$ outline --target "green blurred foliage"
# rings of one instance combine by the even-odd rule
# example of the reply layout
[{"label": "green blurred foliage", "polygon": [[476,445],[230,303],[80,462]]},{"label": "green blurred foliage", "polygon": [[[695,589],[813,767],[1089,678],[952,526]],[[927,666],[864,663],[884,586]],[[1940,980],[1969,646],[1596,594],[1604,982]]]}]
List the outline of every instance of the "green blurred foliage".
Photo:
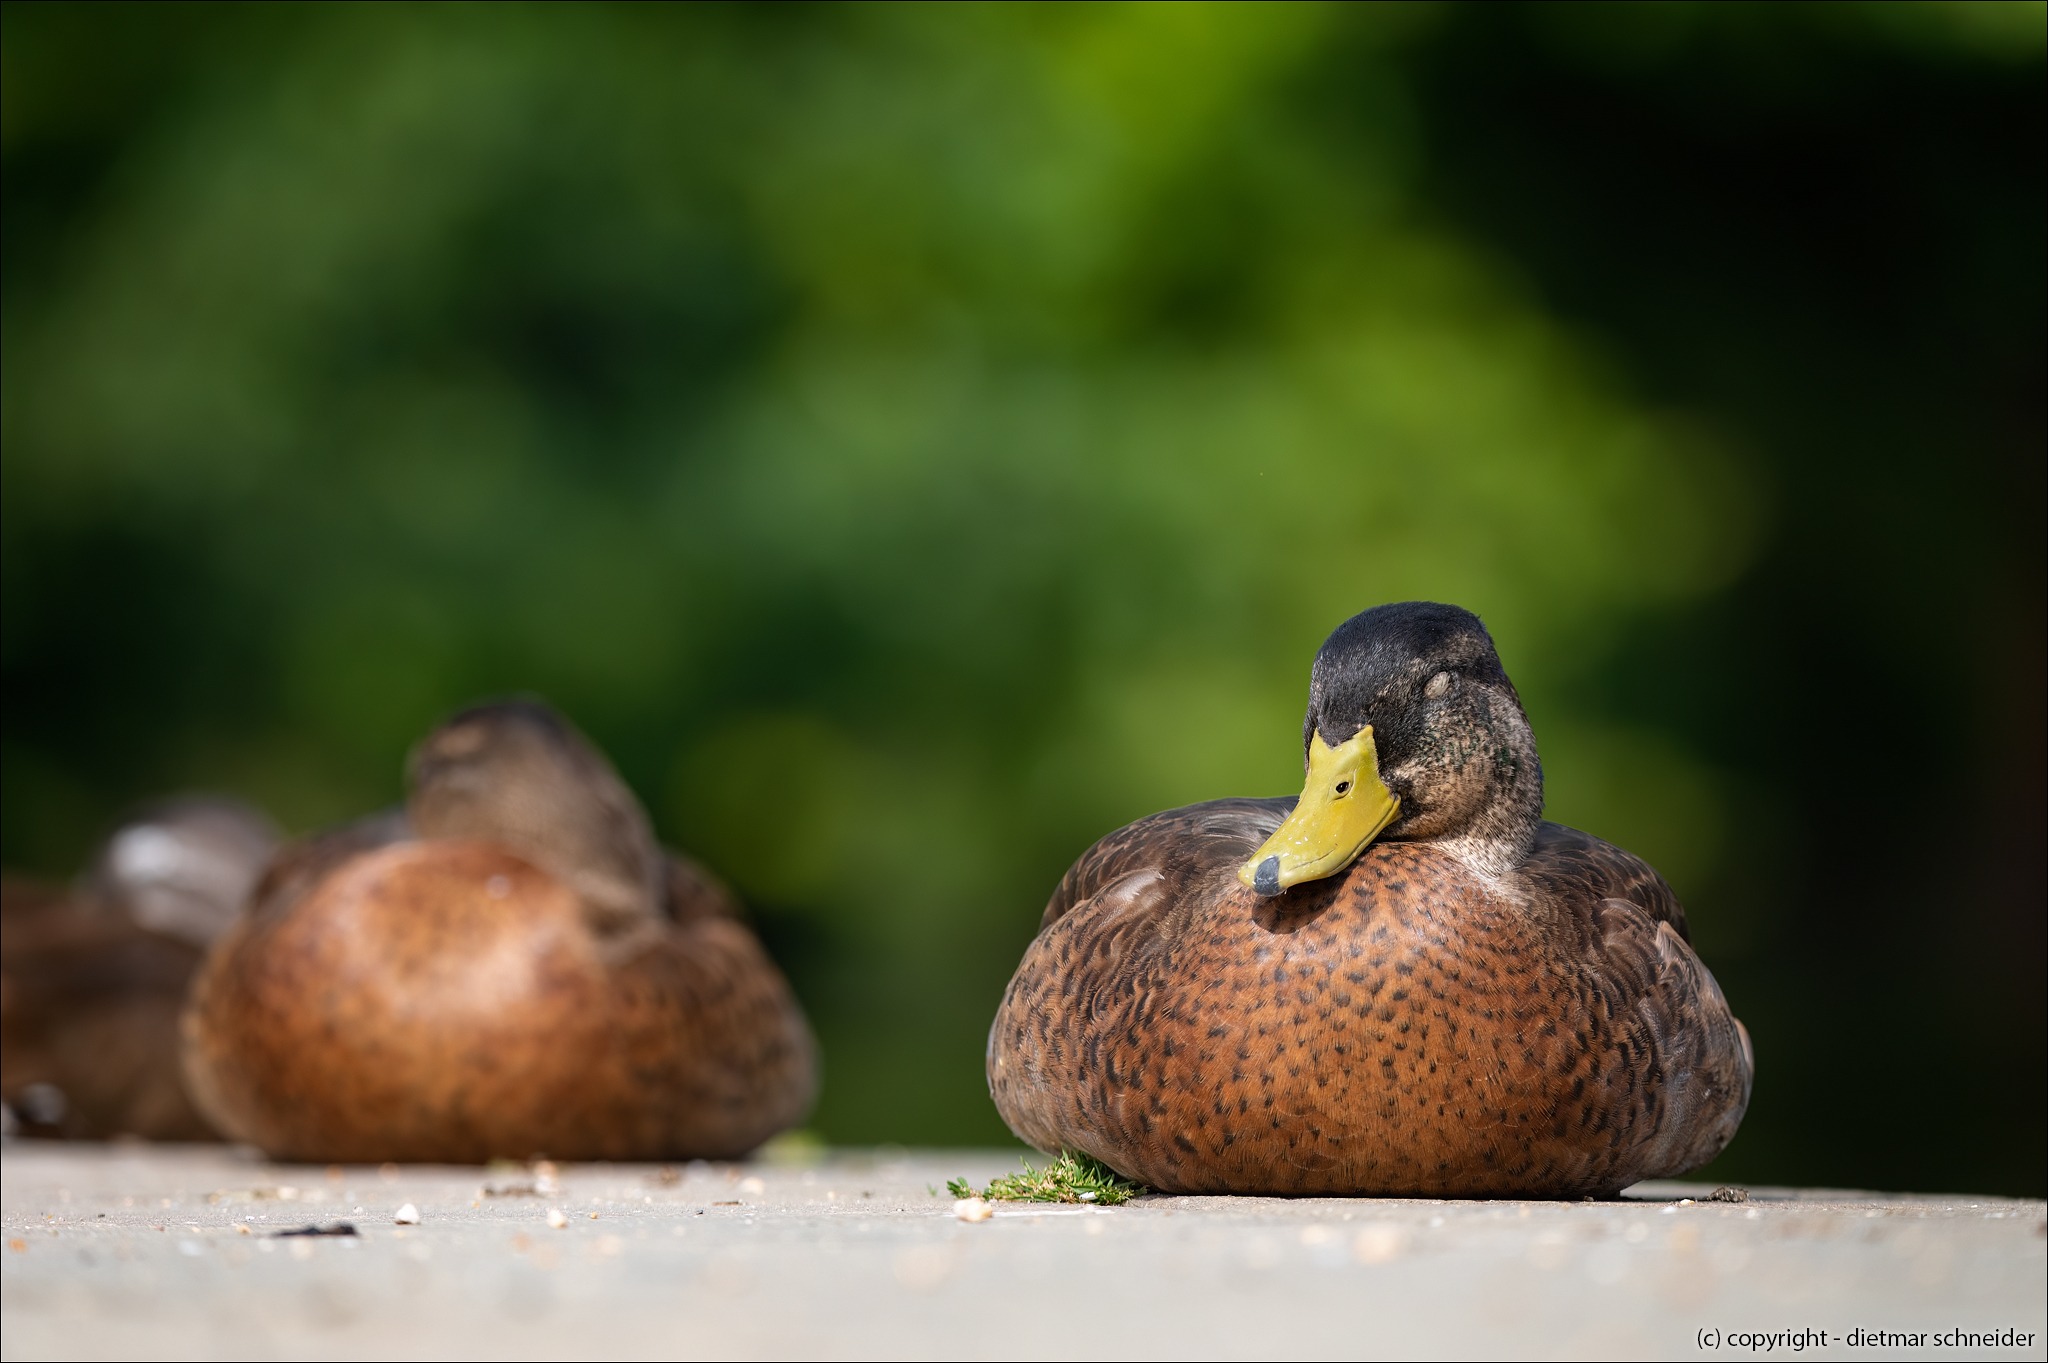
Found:
[{"label": "green blurred foliage", "polygon": [[979,1069],[987,1021],[1053,883],[1093,837],[1156,808],[1295,788],[1308,660],[1328,629],[1368,604],[1417,597],[1460,602],[1486,618],[1532,712],[1550,780],[1550,812],[1651,857],[1692,905],[1697,939],[1758,1039],[1760,1090],[1725,1177],[2039,1191],[2042,1185],[2041,738],[2042,6],[90,7],[14,4],[4,10],[4,812],[7,863],[62,872],[128,801],[170,788],[239,792],[303,830],[394,801],[405,747],[465,700],[523,690],[555,701],[612,754],[664,833],[737,883],[817,1021],[828,1059],[817,1128],[834,1141],[982,1142],[1002,1138]]}]

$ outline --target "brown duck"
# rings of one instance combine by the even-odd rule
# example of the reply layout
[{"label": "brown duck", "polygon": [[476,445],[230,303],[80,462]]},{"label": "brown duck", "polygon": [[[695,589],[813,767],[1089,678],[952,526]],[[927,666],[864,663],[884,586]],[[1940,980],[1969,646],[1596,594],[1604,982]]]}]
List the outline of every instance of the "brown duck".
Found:
[{"label": "brown duck", "polygon": [[1750,1098],[1753,1064],[1747,1035],[1688,942],[1684,912],[1663,879],[1641,859],[1584,833],[1541,820],[1542,774],[1530,725],[1488,635],[1475,615],[1451,606],[1413,602],[1369,609],[1335,630],[1314,659],[1304,731],[1308,778],[1300,799],[1226,799],[1151,816],[1104,838],[1078,860],[1055,891],[993,1024],[986,1065],[993,1099],[1013,1131],[1041,1150],[1075,1149],[1163,1192],[1580,1196],[1611,1194],[1636,1181],[1693,1170],[1729,1144]]},{"label": "brown duck", "polygon": [[25,1134],[81,1139],[130,1135],[163,1140],[216,1139],[187,1096],[180,1072],[177,1021],[189,983],[208,946],[231,926],[276,845],[276,831],[263,816],[241,804],[210,798],[185,798],[151,808],[122,824],[102,845],[87,873],[67,889],[9,876],[0,892],[0,1069],[8,1111]]},{"label": "brown duck", "polygon": [[494,1157],[633,1159],[740,1156],[805,1115],[815,1094],[814,1042],[790,990],[721,887],[692,863],[658,848],[643,810],[608,762],[563,719],[539,703],[503,701],[456,715],[413,752],[406,809],[290,846],[269,868],[244,922],[217,946],[197,980],[184,1022],[185,1060],[196,1098],[224,1131],[277,1157],[316,1161],[479,1161]]}]

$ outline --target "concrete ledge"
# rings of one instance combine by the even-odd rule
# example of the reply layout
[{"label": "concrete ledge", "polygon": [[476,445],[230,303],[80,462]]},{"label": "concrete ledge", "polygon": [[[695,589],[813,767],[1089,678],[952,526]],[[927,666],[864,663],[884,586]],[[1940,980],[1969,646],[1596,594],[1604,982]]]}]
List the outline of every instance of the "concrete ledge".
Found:
[{"label": "concrete ledge", "polygon": [[[1012,1152],[838,1152],[812,1165],[566,1166],[537,1189],[516,1169],[288,1167],[216,1148],[70,1146],[13,1141],[3,1155],[0,1350],[8,1358],[1110,1357],[1441,1356],[1474,1357],[2043,1357],[2048,1210],[2041,1201],[1751,1188],[1748,1202],[1706,1202],[1707,1187],[1648,1183],[1614,1203],[1152,1197],[1117,1208],[1001,1206],[987,1222],[960,1221],[942,1184],[959,1175],[979,1183],[1017,1166]],[[1936,1338],[1954,1330],[2019,1333],[2013,1345],[1944,1347]],[[278,1237],[279,1230],[348,1222],[355,1236]],[[419,1224],[394,1223],[409,1202]]]}]

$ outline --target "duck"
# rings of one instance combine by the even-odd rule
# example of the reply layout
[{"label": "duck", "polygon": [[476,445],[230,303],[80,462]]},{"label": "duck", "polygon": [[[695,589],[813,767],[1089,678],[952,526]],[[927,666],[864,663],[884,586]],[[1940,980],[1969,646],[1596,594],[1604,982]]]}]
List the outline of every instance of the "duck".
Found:
[{"label": "duck", "polygon": [[659,846],[645,811],[609,761],[564,717],[540,700],[517,698],[476,704],[444,721],[410,753],[404,806],[285,846],[267,867],[240,922],[216,944],[197,976],[181,1023],[185,1069],[200,1106],[227,1135],[279,1159],[331,1163],[478,1163],[496,1159],[644,1160],[740,1158],[805,1117],[817,1093],[817,1051],[809,1025],[788,983],[743,919],[733,893],[695,861]]},{"label": "duck", "polygon": [[102,841],[82,875],[68,885],[10,874],[0,880],[0,1092],[7,1128],[15,1134],[81,1140],[133,1137],[158,1141],[203,1142],[220,1138],[191,1101],[181,1073],[177,1023],[190,982],[209,946],[230,928],[279,841],[276,827],[260,810],[228,797],[190,794],[149,804],[123,820]]},{"label": "duck", "polygon": [[1701,1167],[1729,1145],[1750,1101],[1755,1061],[1749,1036],[1690,943],[1686,915],[1669,884],[1639,856],[1543,817],[1543,771],[1526,711],[1481,620],[1456,605],[1408,602],[1376,606],[1343,622],[1314,655],[1303,732],[1306,781],[1299,797],[1222,799],[1156,814],[1102,837],[1064,874],[1003,997],[989,1036],[985,1070],[993,1103],[1014,1134],[1039,1150],[1080,1152],[1163,1194],[1596,1198]]}]

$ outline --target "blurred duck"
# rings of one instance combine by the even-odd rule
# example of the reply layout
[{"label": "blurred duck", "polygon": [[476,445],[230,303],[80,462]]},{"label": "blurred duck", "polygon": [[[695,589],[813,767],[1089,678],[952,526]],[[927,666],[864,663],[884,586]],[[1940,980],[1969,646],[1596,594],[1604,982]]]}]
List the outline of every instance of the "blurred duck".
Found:
[{"label": "blurred duck", "polygon": [[1411,602],[1368,610],[1336,629],[1314,659],[1303,737],[1308,778],[1300,798],[1219,800],[1153,816],[1103,838],[1066,873],[1006,994],[990,1035],[986,1068],[995,1105],[1016,1134],[1042,1150],[1077,1149],[1159,1190],[1214,1193],[1587,1196],[1699,1167],[1728,1145],[1751,1097],[1753,1062],[1747,1035],[1688,942],[1684,912],[1663,879],[1641,859],[1584,833],[1541,820],[1543,778],[1530,725],[1486,631],[1466,610]]},{"label": "blurred duck", "polygon": [[805,1115],[816,1090],[814,1043],[792,993],[719,884],[692,863],[658,848],[643,810],[608,762],[564,719],[539,703],[487,703],[451,718],[412,753],[406,808],[287,847],[268,869],[245,920],[218,944],[198,978],[184,1023],[186,1065],[196,1097],[222,1130],[277,1157],[313,1161],[480,1161],[492,1158],[638,1159],[740,1156]]},{"label": "blurred duck", "polygon": [[177,1020],[190,979],[209,945],[232,925],[277,844],[274,827],[261,815],[237,802],[191,797],[157,806],[122,825],[104,844],[87,873],[69,890],[9,876],[0,886],[0,1069],[8,1123],[24,1134],[90,1139],[129,1135],[167,1141],[217,1138],[186,1095],[179,1067]]}]

